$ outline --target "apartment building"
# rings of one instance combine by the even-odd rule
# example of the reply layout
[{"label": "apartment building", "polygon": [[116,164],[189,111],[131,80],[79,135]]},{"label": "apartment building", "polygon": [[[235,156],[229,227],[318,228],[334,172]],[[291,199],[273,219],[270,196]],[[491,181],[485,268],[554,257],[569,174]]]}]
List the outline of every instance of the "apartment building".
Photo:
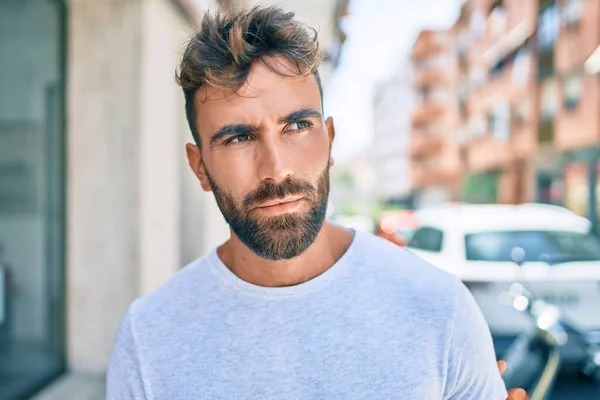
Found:
[{"label": "apartment building", "polygon": [[534,201],[562,204],[593,220],[597,219],[598,195],[598,159],[600,155],[600,82],[592,55],[600,44],[600,1],[589,0],[468,0],[462,8],[460,18],[452,29],[456,42],[455,50],[459,61],[458,96],[461,124],[458,137],[461,157],[467,162],[463,185],[463,199],[475,202],[516,203]]},{"label": "apartment building", "polygon": [[440,31],[424,30],[418,36],[411,51],[411,59],[413,70],[414,107],[411,119],[410,152],[411,179],[415,195],[415,206],[422,206],[456,199],[460,192],[460,155],[457,137],[460,115],[457,98],[458,61],[455,51],[455,38],[451,31]]},{"label": "apartment building", "polygon": [[[548,127],[545,135],[540,137],[550,142],[559,154],[562,177],[562,201],[565,205],[581,215],[587,216],[593,221],[597,221],[600,214],[600,75],[589,73],[584,66],[600,44],[600,1],[592,0],[542,1],[540,12],[540,26],[538,32],[540,44],[548,44],[544,49],[554,48],[543,54],[540,47],[540,65],[539,74],[541,89],[541,102],[547,112],[541,116]],[[558,21],[558,27],[551,25],[549,21]],[[549,104],[555,104],[555,108],[550,108]]]},{"label": "apartment building", "polygon": [[409,143],[411,128],[411,113],[413,98],[411,91],[412,86],[410,69],[410,65],[400,64],[397,68],[392,78],[378,85],[375,92],[374,117],[374,134],[370,157],[376,176],[376,183],[375,196],[381,203],[404,203],[410,195]]},{"label": "apartment building", "polygon": [[535,33],[537,17],[536,8],[537,0],[516,0],[494,1],[473,0],[466,3],[462,11],[461,18],[464,22],[459,29],[463,39],[461,49],[468,73],[461,86],[465,104],[467,121],[464,139],[466,166],[463,194],[466,200],[474,202],[488,202],[517,203],[522,202],[532,195],[531,179],[532,167],[530,159],[536,150],[536,120],[531,113],[536,104],[536,85],[532,38]]}]

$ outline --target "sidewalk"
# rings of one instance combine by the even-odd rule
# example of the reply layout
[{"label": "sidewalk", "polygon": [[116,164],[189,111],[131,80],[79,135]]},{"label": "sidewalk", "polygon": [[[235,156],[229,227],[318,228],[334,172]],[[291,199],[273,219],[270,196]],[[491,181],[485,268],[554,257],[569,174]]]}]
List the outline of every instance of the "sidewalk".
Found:
[{"label": "sidewalk", "polygon": [[63,400],[67,399],[72,400],[105,400],[105,379],[104,375],[91,375],[71,373],[60,378],[30,400]]}]

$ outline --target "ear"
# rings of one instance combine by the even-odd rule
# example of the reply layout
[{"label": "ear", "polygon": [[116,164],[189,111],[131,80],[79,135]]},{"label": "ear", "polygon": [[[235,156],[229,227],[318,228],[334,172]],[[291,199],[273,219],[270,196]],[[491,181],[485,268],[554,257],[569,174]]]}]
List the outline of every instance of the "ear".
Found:
[{"label": "ear", "polygon": [[201,152],[197,145],[190,143],[186,144],[186,152],[188,159],[189,165],[192,170],[199,180],[203,189],[208,192],[212,190],[210,183],[208,179],[202,158]]},{"label": "ear", "polygon": [[335,129],[333,119],[332,117],[328,117],[325,121],[325,123],[328,133],[329,138],[330,146],[331,147],[335,138]]}]

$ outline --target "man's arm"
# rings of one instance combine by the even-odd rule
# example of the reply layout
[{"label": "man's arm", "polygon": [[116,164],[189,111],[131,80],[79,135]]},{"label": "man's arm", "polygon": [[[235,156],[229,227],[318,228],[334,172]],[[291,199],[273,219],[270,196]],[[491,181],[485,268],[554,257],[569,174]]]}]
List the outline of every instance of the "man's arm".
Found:
[{"label": "man's arm", "polygon": [[143,380],[138,353],[131,325],[130,314],[128,313],[122,320],[111,354],[107,374],[107,389],[106,400],[151,400],[152,396],[147,389]]},{"label": "man's arm", "polygon": [[453,322],[451,326],[447,365],[447,376],[444,399],[449,400],[465,400],[469,399],[478,400],[482,399],[491,400],[505,400],[509,397],[496,362],[494,350],[490,332],[486,322],[472,295],[464,285],[460,283],[456,299]]}]

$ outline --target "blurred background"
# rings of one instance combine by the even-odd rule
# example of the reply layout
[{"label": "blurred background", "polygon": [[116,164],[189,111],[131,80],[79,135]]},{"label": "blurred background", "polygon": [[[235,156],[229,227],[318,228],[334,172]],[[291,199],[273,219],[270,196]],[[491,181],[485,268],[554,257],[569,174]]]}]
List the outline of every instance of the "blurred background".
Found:
[{"label": "blurred background", "polygon": [[[591,364],[600,364],[600,225],[600,0],[281,0],[272,2],[296,12],[297,18],[317,29],[325,56],[321,69],[325,92],[325,114],[334,116],[337,130],[329,218],[349,227],[372,232],[409,248],[435,265],[458,275],[474,294],[492,330],[499,358],[520,334],[548,328],[526,312],[533,295],[568,315],[585,339],[583,347],[564,345],[564,362],[552,399],[600,399],[600,385],[593,382]],[[184,265],[225,240],[229,232],[211,195],[203,192],[186,164],[184,144],[190,140],[180,89],[174,84],[174,73],[185,42],[205,12],[219,8],[231,13],[259,2],[251,0],[0,0],[0,400],[104,399],[104,374],[116,329],[130,302],[159,286]],[[520,281],[531,296],[511,283]],[[514,300],[500,301],[511,292]]]}]

